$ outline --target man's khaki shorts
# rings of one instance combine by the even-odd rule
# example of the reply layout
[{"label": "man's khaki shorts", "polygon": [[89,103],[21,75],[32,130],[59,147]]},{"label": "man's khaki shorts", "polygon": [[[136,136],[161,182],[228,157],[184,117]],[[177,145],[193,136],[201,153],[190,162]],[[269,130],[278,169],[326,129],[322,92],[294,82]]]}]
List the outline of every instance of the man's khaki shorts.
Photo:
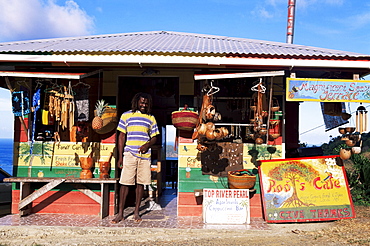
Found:
[{"label": "man's khaki shorts", "polygon": [[138,184],[147,185],[151,184],[151,161],[149,160],[144,160],[134,156],[129,152],[125,152],[124,154],[123,161],[123,166],[121,174],[119,183],[125,185],[133,185]]}]

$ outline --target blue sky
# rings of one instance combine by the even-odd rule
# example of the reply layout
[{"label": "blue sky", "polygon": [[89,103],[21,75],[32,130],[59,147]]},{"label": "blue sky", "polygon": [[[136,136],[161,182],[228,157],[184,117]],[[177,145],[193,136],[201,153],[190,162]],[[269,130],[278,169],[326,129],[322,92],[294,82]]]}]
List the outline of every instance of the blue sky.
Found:
[{"label": "blue sky", "polygon": [[[176,0],[145,0],[139,1],[123,0],[0,0],[0,42],[75,36],[163,30],[228,36],[282,42],[286,42],[287,10],[288,0]],[[295,30],[293,43],[304,45],[370,54],[370,1],[358,0],[296,0]],[[311,132],[314,137],[307,134],[302,135],[302,142],[313,141],[317,144],[328,141],[329,133],[325,133],[323,127]],[[323,124],[322,116],[318,113],[315,120],[303,120],[301,124],[301,131],[303,132]],[[5,116],[4,111],[10,113],[10,104],[6,98],[10,92],[0,90],[0,113]],[[11,137],[12,133],[7,133],[12,120],[7,120],[7,123],[0,126],[0,137]],[[302,107],[312,110],[314,106],[303,103]],[[356,103],[351,109],[358,108]],[[315,107],[320,109],[317,102]]]}]

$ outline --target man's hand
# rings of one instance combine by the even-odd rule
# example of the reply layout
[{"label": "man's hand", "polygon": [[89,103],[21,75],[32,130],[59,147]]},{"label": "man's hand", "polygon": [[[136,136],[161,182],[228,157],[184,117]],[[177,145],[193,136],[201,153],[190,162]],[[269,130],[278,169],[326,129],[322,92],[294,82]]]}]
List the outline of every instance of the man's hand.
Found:
[{"label": "man's hand", "polygon": [[146,143],[139,148],[139,152],[140,154],[144,154],[148,152],[150,145],[147,143]]},{"label": "man's hand", "polygon": [[119,158],[117,162],[117,167],[121,169],[123,168],[123,158]]}]

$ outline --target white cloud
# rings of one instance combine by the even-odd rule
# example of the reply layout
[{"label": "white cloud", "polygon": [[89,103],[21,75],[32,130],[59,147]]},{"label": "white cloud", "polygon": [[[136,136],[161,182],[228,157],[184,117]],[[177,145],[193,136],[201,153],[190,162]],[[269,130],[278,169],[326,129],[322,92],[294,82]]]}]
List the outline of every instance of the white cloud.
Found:
[{"label": "white cloud", "polygon": [[0,112],[12,112],[12,107],[10,99],[4,98],[0,98]]},{"label": "white cloud", "polygon": [[344,1],[345,0],[326,0],[325,2],[332,5],[343,5]]},{"label": "white cloud", "polygon": [[62,37],[71,36],[88,35],[92,33],[94,26],[94,21],[93,17],[89,16],[84,10],[80,8],[78,4],[72,0],[66,0],[64,5],[58,5],[55,0],[0,0],[0,40],[4,41],[46,38]]},{"label": "white cloud", "polygon": [[256,7],[251,11],[252,15],[256,16],[257,18],[268,19],[276,18],[279,19],[287,14],[288,2],[288,0],[265,0],[265,1],[257,3]]},{"label": "white cloud", "polygon": [[277,6],[281,6],[286,5],[287,7],[288,3],[288,0],[266,0],[267,5]]},{"label": "white cloud", "polygon": [[11,112],[12,110],[11,100],[11,96],[10,91],[2,88],[0,88],[0,112]]},{"label": "white cloud", "polygon": [[346,19],[345,23],[347,23],[349,24],[351,28],[356,29],[361,28],[370,24],[370,13],[366,12],[366,13],[354,15],[355,16],[351,16]]},{"label": "white cloud", "polygon": [[11,101],[9,95],[2,95],[5,90],[1,89],[0,90],[0,112],[1,116],[0,133],[0,138],[12,138],[13,136],[13,127],[14,117],[12,111]]},{"label": "white cloud", "polygon": [[268,9],[262,6],[258,6],[251,11],[252,15],[253,15],[258,18],[265,19],[270,19],[274,17],[274,11]]},{"label": "white cloud", "polygon": [[259,18],[268,19],[273,18],[273,14],[265,8],[260,6],[261,7],[255,8],[252,12],[252,14],[258,17]]},{"label": "white cloud", "polygon": [[344,1],[345,0],[319,0],[321,1],[315,0],[296,0],[296,7],[299,8],[305,8],[309,6],[322,6],[322,7],[326,5],[326,4],[334,6],[338,6],[343,5]]}]

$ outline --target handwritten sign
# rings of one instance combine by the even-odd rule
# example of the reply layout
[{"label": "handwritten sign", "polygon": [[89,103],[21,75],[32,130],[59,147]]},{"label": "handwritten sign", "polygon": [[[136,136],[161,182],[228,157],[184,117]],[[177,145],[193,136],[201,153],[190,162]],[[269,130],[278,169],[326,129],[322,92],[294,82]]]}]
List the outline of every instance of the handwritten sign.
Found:
[{"label": "handwritten sign", "polygon": [[324,157],[316,157],[296,159],[287,159],[262,161],[259,170],[262,197],[264,209],[265,220],[270,223],[320,221],[355,218],[355,214],[345,173],[344,167],[337,164],[338,156],[326,156]]},{"label": "handwritten sign", "polygon": [[204,223],[225,224],[239,224],[250,223],[250,216],[249,193],[249,189],[203,189],[203,219]]},{"label": "handwritten sign", "polygon": [[362,80],[346,80],[324,79],[293,78],[287,78],[287,82],[286,101],[309,101],[332,102],[370,102],[370,81]]},{"label": "handwritten sign", "polygon": [[107,160],[109,157],[111,152],[114,152],[115,144],[100,144],[102,143],[97,144],[92,142],[90,143],[85,143],[63,142],[56,144],[53,142],[43,142],[35,141],[33,151],[31,156],[29,149],[29,144],[26,142],[15,142],[15,147],[14,152],[15,156],[18,156],[18,160],[14,165],[21,166],[30,166],[30,162],[33,167],[37,166],[68,167],[75,167],[79,166],[79,157],[86,157],[90,154],[92,150],[92,146],[95,144],[98,146],[95,151],[95,155],[99,156],[100,160]]}]

